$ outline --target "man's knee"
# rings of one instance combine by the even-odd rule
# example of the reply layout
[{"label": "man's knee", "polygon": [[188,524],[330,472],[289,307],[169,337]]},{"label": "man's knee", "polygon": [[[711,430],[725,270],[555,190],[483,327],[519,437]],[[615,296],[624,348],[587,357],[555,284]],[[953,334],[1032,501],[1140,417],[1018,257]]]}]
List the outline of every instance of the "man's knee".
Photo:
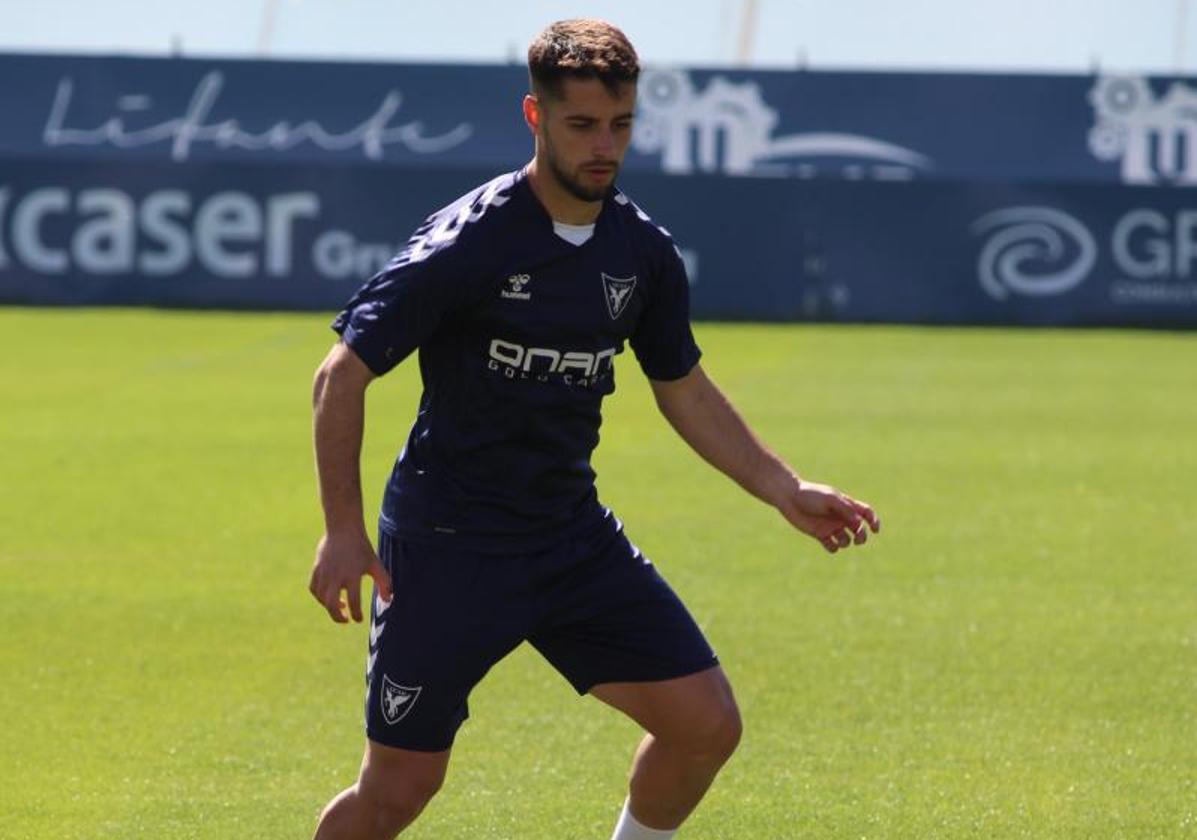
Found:
[{"label": "man's knee", "polygon": [[705,717],[696,734],[696,738],[699,749],[703,752],[724,761],[732,755],[740,742],[743,732],[743,725],[738,707],[733,699],[728,698],[726,702],[717,703]]},{"label": "man's knee", "polygon": [[692,754],[723,763],[733,754],[740,742],[743,732],[742,718],[734,698],[729,691],[707,695],[697,702],[683,715],[677,717],[674,725],[667,727],[666,731],[653,734]]},{"label": "man's knee", "polygon": [[730,684],[720,668],[715,667],[695,674],[658,683],[610,683],[597,686],[591,690],[597,698],[627,714],[639,723],[662,747],[688,755],[707,763],[722,764],[736,750],[742,735],[743,727],[738,707]]},{"label": "man's knee", "polygon": [[423,754],[398,751],[372,744],[356,788],[362,804],[372,812],[377,827],[384,833],[396,833],[414,819],[442,787],[445,776],[447,752],[443,761],[438,759],[438,754]]},{"label": "man's knee", "polygon": [[443,779],[423,776],[408,777],[391,780],[385,784],[374,784],[364,787],[359,785],[359,794],[375,816],[377,826],[396,832],[413,821],[440,789]]}]

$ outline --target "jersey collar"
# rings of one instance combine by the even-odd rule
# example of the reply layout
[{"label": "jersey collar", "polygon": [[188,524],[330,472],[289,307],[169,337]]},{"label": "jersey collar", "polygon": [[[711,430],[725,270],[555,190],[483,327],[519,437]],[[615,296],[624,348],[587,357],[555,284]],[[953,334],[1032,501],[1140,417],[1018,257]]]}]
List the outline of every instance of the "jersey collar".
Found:
[{"label": "jersey collar", "polygon": [[553,228],[553,220],[546,209],[532,189],[527,176],[527,167],[525,166],[516,174],[516,187],[523,192],[526,203],[530,213],[536,217],[538,227],[542,229],[546,234],[569,249],[584,248],[596,239],[605,222],[606,218],[611,212],[617,190],[614,185],[604,198],[600,212],[595,221],[594,235],[591,239],[579,246],[573,245],[558,237]]}]

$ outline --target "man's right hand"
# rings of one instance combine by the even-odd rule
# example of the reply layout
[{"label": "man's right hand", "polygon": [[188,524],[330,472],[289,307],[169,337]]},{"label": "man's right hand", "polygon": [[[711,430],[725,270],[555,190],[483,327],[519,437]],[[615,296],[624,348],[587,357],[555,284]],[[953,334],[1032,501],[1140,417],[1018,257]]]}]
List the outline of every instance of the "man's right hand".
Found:
[{"label": "man's right hand", "polygon": [[338,623],[349,623],[345,614],[346,602],[342,598],[342,591],[348,592],[348,607],[353,620],[359,623],[363,621],[361,598],[361,579],[365,574],[372,577],[383,600],[389,602],[392,596],[391,580],[365,533],[351,535],[324,535],[318,545],[308,590],[327,611],[332,620]]}]

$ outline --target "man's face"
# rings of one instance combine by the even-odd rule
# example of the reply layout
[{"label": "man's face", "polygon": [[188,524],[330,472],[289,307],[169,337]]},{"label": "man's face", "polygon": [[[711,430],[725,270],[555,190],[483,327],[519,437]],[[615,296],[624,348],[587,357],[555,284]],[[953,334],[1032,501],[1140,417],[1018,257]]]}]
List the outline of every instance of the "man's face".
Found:
[{"label": "man's face", "polygon": [[567,79],[563,81],[560,99],[549,96],[535,101],[539,124],[535,126],[542,153],[542,159],[555,178],[566,191],[579,200],[593,202],[602,200],[612,187],[631,138],[636,89],[634,84],[621,84],[615,97],[598,79]]}]

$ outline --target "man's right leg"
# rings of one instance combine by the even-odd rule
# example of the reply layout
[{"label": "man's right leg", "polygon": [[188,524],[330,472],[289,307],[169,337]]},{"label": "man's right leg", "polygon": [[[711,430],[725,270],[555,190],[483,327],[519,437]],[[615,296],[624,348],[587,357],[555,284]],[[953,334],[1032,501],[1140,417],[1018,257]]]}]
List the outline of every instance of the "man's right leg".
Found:
[{"label": "man's right leg", "polygon": [[451,751],[423,752],[390,747],[368,740],[358,780],[353,786],[341,792],[324,808],[313,840],[391,840],[413,821],[442,785]]},{"label": "man's right leg", "polygon": [[380,529],[379,556],[391,577],[394,595],[390,602],[382,602],[376,590],[372,602],[367,666],[366,723],[367,747],[357,782],[337,796],[323,811],[315,838],[391,839],[415,819],[443,782],[455,733],[468,716],[468,695],[488,670],[526,637],[528,612],[520,570],[509,558],[442,546],[405,542]]}]

